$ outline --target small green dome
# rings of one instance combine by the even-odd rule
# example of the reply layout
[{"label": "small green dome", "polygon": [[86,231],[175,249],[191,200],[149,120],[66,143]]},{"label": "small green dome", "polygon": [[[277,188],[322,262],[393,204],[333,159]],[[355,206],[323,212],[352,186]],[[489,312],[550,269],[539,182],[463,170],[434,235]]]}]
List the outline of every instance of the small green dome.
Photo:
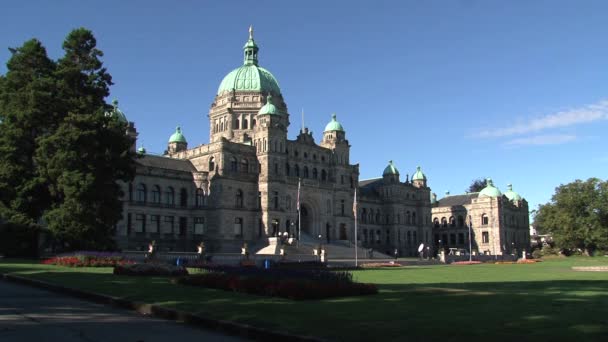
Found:
[{"label": "small green dome", "polygon": [[266,104],[259,110],[258,114],[260,115],[267,114],[276,115],[280,114],[279,110],[277,108],[272,102],[272,95],[268,94],[266,101]]},{"label": "small green dome", "polygon": [[486,187],[479,192],[479,197],[483,196],[494,197],[498,197],[502,196],[502,195],[499,189],[494,186],[491,178],[487,178],[486,181]]},{"label": "small green dome", "polygon": [[518,193],[512,190],[512,184],[508,184],[507,187],[507,191],[503,194],[511,201],[520,201],[522,198]]},{"label": "small green dome", "polygon": [[141,148],[140,146],[137,150],[137,153],[140,154],[146,154],[147,151],[146,150],[143,146]]},{"label": "small green dome", "polygon": [[169,138],[169,143],[187,143],[186,139],[183,134],[182,135],[181,128],[178,126],[177,125],[175,133],[171,135],[170,140]]},{"label": "small green dome", "polygon": [[389,165],[385,168],[383,172],[383,176],[390,175],[399,175],[399,171],[397,169],[394,165],[392,159],[390,162],[389,160]]},{"label": "small green dome", "polygon": [[332,114],[332,119],[326,126],[324,131],[326,132],[329,131],[340,131],[344,132],[344,128],[343,127],[336,119],[336,113]]},{"label": "small green dome", "polygon": [[426,181],[426,179],[427,179],[425,175],[422,171],[420,166],[418,166],[416,171],[412,177],[412,181],[417,180],[422,180]]},{"label": "small green dome", "polygon": [[105,113],[106,116],[115,117],[116,117],[119,122],[123,123],[128,124],[128,120],[125,114],[118,107],[118,100],[114,99],[112,102],[113,109],[110,111]]}]

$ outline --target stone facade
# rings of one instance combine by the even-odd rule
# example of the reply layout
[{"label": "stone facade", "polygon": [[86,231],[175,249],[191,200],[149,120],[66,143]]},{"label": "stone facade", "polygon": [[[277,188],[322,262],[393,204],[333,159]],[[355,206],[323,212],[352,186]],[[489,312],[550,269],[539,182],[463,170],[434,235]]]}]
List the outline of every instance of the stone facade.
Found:
[{"label": "stone facade", "polygon": [[476,253],[494,255],[512,254],[520,255],[521,251],[528,250],[530,245],[529,226],[528,204],[525,199],[512,200],[503,194],[496,196],[487,196],[482,193],[477,192],[460,195],[447,195],[439,201],[433,201],[432,215],[434,236],[433,243],[436,249],[444,248],[448,253],[450,249],[457,250],[469,250],[469,231],[472,235],[471,246]]},{"label": "stone facade", "polygon": [[[320,143],[316,142],[308,128],[303,128],[295,140],[286,138],[290,123],[288,109],[277,82],[271,73],[257,65],[258,49],[251,32],[244,49],[244,65],[228,74],[221,83],[209,110],[210,130],[209,143],[189,148],[180,128],[170,137],[165,155],[157,156],[140,151],[134,182],[124,185],[125,192],[123,218],[117,226],[116,238],[121,249],[143,249],[152,240],[156,240],[161,250],[194,251],[198,243],[204,241],[209,251],[238,252],[243,242],[260,249],[268,244],[268,238],[286,234],[295,238],[299,233],[331,243],[338,240],[354,242],[355,218],[353,208],[355,188],[358,194],[357,213],[359,245],[392,254],[396,248],[401,256],[415,255],[421,242],[428,247],[427,252],[434,252],[433,236],[437,236],[440,228],[433,228],[432,220],[440,208],[431,204],[431,191],[420,168],[411,180],[401,181],[395,166],[391,163],[381,178],[359,181],[359,165],[350,163],[350,145],[344,129],[334,116],[324,131]],[[486,229],[493,234],[491,250],[497,252],[502,241],[499,215],[508,215],[519,207],[479,199],[478,209],[468,209],[474,218],[482,210],[492,217],[492,229]],[[138,134],[130,122],[130,134],[135,138]],[[481,209],[488,206],[502,209]]]}]

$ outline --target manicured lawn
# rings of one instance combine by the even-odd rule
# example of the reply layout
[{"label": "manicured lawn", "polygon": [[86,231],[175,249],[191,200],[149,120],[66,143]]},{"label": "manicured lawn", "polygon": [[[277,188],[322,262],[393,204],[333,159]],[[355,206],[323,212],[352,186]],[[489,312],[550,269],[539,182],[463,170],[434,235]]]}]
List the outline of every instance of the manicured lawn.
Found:
[{"label": "manicured lawn", "polygon": [[358,281],[377,283],[381,291],[379,295],[303,302],[254,296],[171,284],[166,278],[140,278],[111,275],[111,268],[66,268],[5,260],[0,262],[0,273],[11,273],[87,290],[194,312],[213,318],[232,320],[285,331],[323,337],[334,340],[366,341],[417,340],[449,341],[472,338],[477,340],[546,341],[568,340],[583,341],[608,340],[608,272],[574,272],[570,266],[608,265],[608,257],[556,259],[528,265],[510,265],[430,266],[356,271],[354,275]]}]

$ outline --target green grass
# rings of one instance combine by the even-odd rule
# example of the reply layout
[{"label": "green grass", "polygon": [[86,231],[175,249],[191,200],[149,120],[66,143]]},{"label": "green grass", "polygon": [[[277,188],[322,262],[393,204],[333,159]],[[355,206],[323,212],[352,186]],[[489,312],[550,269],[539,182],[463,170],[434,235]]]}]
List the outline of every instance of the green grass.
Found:
[{"label": "green grass", "polygon": [[417,340],[449,341],[470,338],[496,341],[509,340],[514,341],[577,340],[581,341],[608,340],[608,272],[573,272],[571,266],[608,265],[608,257],[555,259],[528,265],[511,265],[429,266],[355,271],[354,276],[357,281],[377,283],[380,289],[379,295],[300,302],[240,294],[171,284],[166,278],[140,278],[111,275],[111,268],[65,268],[5,260],[0,262],[0,271],[110,295],[198,313],[213,318],[231,320],[296,333],[314,335],[334,340],[366,341]]}]

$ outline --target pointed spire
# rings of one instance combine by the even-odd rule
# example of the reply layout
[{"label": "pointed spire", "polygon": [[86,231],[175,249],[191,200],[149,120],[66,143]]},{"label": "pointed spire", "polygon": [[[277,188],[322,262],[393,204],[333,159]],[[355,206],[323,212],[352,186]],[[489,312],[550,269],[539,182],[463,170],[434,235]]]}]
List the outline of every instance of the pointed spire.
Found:
[{"label": "pointed spire", "polygon": [[249,38],[244,47],[244,64],[247,65],[258,65],[258,47],[255,42],[253,36],[253,29],[252,24],[249,28]]}]

